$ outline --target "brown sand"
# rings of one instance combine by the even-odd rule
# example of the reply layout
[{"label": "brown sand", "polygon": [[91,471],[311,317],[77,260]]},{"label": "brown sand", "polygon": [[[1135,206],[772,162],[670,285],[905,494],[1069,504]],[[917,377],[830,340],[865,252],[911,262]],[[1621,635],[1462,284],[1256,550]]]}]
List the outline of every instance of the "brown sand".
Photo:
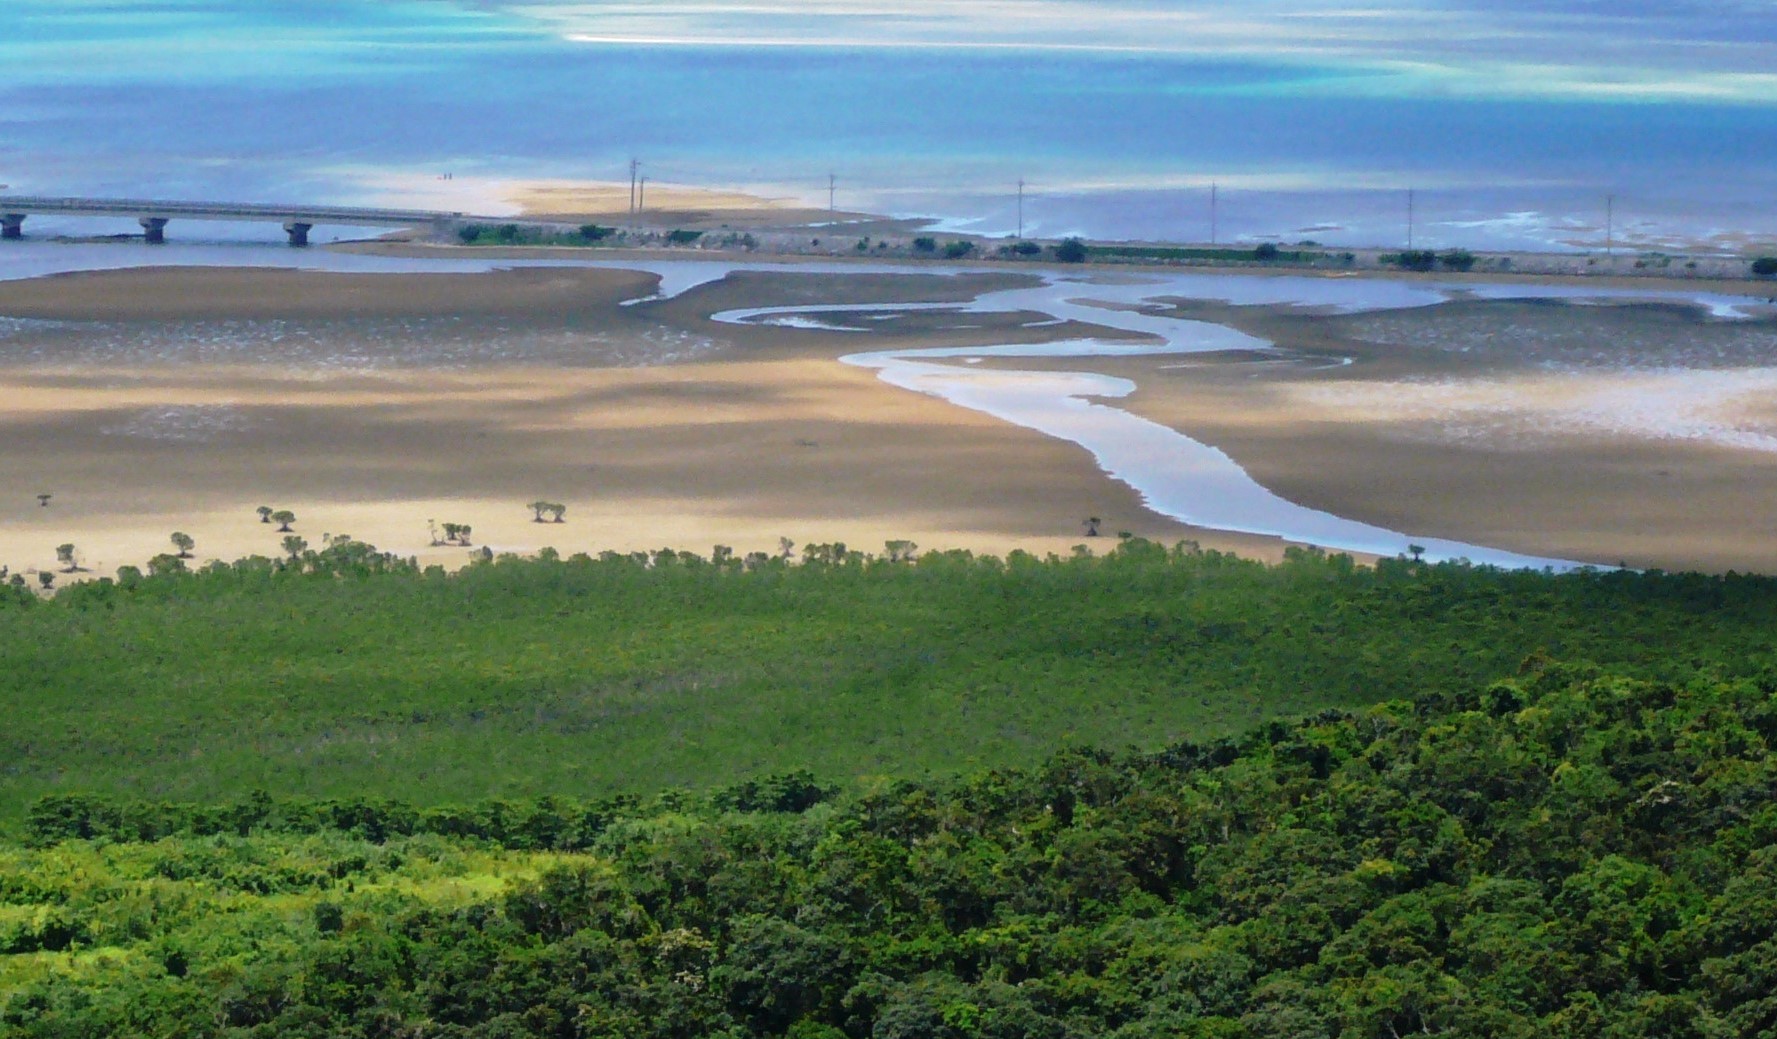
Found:
[{"label": "brown sand", "polygon": [[[428,521],[471,523],[476,543],[522,553],[550,544],[564,552],[729,545],[740,551],[775,550],[779,536],[878,550],[891,537],[933,548],[1065,552],[1082,541],[1080,519],[1097,514],[1104,528],[1275,557],[1277,541],[1193,530],[1150,513],[1078,448],[883,383],[832,358],[863,345],[928,345],[1081,334],[1080,328],[954,331],[903,323],[893,337],[714,326],[704,316],[723,307],[801,302],[959,298],[1020,275],[985,275],[969,286],[936,277],[849,278],[751,274],[646,308],[613,305],[648,288],[648,276],[606,271],[533,270],[484,275],[351,276],[273,271],[140,270],[0,284],[0,315],[113,322],[149,343],[122,364],[71,360],[79,329],[0,340],[0,474],[0,561],[17,569],[53,567],[55,545],[72,541],[97,574],[166,550],[173,529],[195,536],[200,559],[278,553],[281,537],[253,515],[256,504],[294,510],[301,537],[346,533],[424,560],[463,561],[468,550],[429,546]],[[1660,566],[1777,570],[1777,542],[1763,505],[1777,488],[1771,454],[1547,428],[1525,445],[1449,438],[1443,418],[1412,401],[1418,379],[1516,378],[1508,394],[1545,399],[1550,413],[1573,388],[1537,383],[1535,367],[1357,340],[1344,322],[1275,310],[1196,308],[1289,346],[1307,359],[1283,366],[1257,357],[1071,360],[1063,365],[1132,376],[1142,388],[1124,405],[1227,450],[1264,484],[1301,503],[1400,529],[1537,553]],[[290,363],[272,339],[218,357],[155,352],[156,334],[219,318],[281,321],[350,347],[351,365]],[[400,322],[441,315],[485,325],[489,355],[446,368],[412,362]],[[619,369],[602,350],[648,339],[662,328],[706,344],[691,362]],[[542,333],[588,350],[571,361],[525,353],[524,343]],[[535,524],[524,504],[539,497],[568,504],[567,524]],[[1314,369],[1323,354],[1358,357],[1349,369]],[[1570,320],[1576,308],[1544,307],[1548,321]]]},{"label": "brown sand", "polygon": [[[843,336],[807,350],[771,349],[782,331],[742,329],[707,362],[636,368],[488,363],[447,371],[401,365],[343,369],[283,365],[272,345],[228,363],[72,364],[46,359],[0,366],[0,469],[10,490],[0,498],[0,561],[18,569],[53,568],[55,545],[71,541],[94,574],[165,552],[174,529],[197,539],[199,560],[279,553],[282,536],[256,518],[257,504],[294,510],[299,535],[318,545],[322,534],[350,534],[396,552],[444,562],[465,561],[468,550],[430,546],[427,521],[469,523],[477,545],[524,553],[548,545],[565,552],[725,545],[744,551],[777,549],[778,539],[837,541],[876,552],[888,538],[909,538],[924,547],[1065,553],[1082,541],[1082,517],[1099,515],[1106,535],[1125,530],[1168,542],[1193,535],[1214,546],[1273,556],[1282,549],[1274,540],[1196,532],[1144,510],[1131,490],[1104,478],[1083,450],[878,382],[871,373],[831,361]],[[381,320],[442,308],[461,316],[565,326],[606,336],[655,321],[611,302],[637,294],[633,275],[595,271],[529,271],[456,277],[347,276],[255,271],[157,270],[92,274],[0,285],[0,314],[62,319],[88,315],[158,325],[220,315],[276,315],[353,337]],[[540,497],[569,505],[566,524],[535,524],[525,504]],[[928,298],[940,280],[917,278],[887,294]],[[770,297],[774,289],[762,280],[747,290]]]},{"label": "brown sand", "polygon": [[[1360,342],[1338,334],[1360,319],[1317,319],[1262,309],[1200,311],[1302,352],[1291,364],[1261,355],[1094,362],[1094,368],[1136,380],[1139,390],[1120,405],[1227,451],[1260,482],[1293,501],[1388,527],[1544,555],[1642,567],[1777,572],[1777,519],[1767,505],[1777,494],[1777,454],[1671,435],[1656,420],[1685,417],[1684,398],[1672,391],[1703,381],[1771,384],[1770,370],[1744,367],[1698,371],[1727,351],[1719,341],[1729,326],[1661,313],[1673,326],[1639,344],[1626,331],[1654,318],[1635,309],[1479,303],[1491,327],[1518,320],[1511,346],[1483,356],[1424,348],[1445,317],[1437,309],[1392,313],[1393,343]],[[1768,415],[1727,393],[1721,424],[1731,433],[1777,432]],[[1589,329],[1607,358],[1588,367],[1571,357]],[[1773,333],[1767,322],[1735,333],[1754,342]],[[1355,359],[1350,367],[1324,367],[1339,355]],[[1612,415],[1608,405],[1619,403],[1637,413]],[[1684,356],[1685,344],[1707,348]]]}]

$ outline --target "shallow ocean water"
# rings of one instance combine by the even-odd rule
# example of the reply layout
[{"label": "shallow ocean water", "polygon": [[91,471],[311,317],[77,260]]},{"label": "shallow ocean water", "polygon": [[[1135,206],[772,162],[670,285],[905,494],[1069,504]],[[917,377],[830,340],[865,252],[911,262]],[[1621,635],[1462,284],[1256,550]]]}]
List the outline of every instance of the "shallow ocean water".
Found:
[{"label": "shallow ocean water", "polygon": [[[405,205],[444,176],[624,180],[632,157],[654,181],[749,189],[823,205],[834,174],[839,207],[936,218],[946,228],[1004,235],[1018,227],[1016,182],[1026,180],[1025,232],[1037,236],[1204,240],[1210,236],[1209,185],[1219,184],[1216,234],[1223,241],[1269,237],[1360,246],[1405,243],[1407,188],[1416,189],[1416,245],[1558,249],[1602,244],[1605,195],[1617,195],[1615,237],[1652,246],[1744,231],[1777,237],[1767,200],[1777,194],[1777,111],[1777,17],[1689,8],[1663,21],[1633,10],[1600,16],[1583,5],[1514,27],[1510,8],[1479,19],[1462,3],[1376,4],[1361,33],[1337,38],[1342,8],[1267,0],[1243,29],[1215,5],[1034,0],[1002,6],[923,0],[891,18],[866,5],[311,0],[276,3],[6,0],[0,19],[0,178],[15,192]],[[133,231],[128,221],[41,223],[46,229]],[[1451,25],[1497,30],[1461,44]],[[1290,43],[1318,18],[1333,28]],[[205,238],[236,234],[213,224]]]}]

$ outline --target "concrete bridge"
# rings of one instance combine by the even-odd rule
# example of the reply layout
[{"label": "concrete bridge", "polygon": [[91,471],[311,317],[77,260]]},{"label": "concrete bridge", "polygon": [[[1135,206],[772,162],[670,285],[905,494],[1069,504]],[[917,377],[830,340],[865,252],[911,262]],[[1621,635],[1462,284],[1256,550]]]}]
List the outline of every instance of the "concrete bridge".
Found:
[{"label": "concrete bridge", "polygon": [[409,227],[429,225],[439,228],[463,217],[462,213],[328,206],[61,197],[0,196],[0,239],[22,239],[24,220],[30,215],[119,216],[136,218],[144,230],[144,238],[150,244],[164,243],[166,223],[175,218],[210,220],[273,222],[282,224],[292,246],[307,246],[309,232],[317,223]]}]

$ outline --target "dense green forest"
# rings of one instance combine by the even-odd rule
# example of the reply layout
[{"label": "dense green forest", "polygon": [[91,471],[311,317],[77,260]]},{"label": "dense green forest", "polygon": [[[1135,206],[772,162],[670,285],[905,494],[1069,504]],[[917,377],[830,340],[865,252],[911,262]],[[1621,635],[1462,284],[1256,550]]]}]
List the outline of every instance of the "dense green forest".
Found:
[{"label": "dense green forest", "polygon": [[1667,679],[1703,667],[1740,675],[1769,661],[1777,625],[1777,582],[1762,578],[1601,572],[1554,575],[1392,561],[1373,568],[1306,551],[1277,566],[1133,540],[1100,557],[989,559],[952,552],[893,562],[826,545],[804,547],[801,562],[659,551],[651,556],[490,561],[453,574],[420,570],[351,542],[277,561],[267,559],[69,586],[50,599],[21,590],[0,596],[0,828],[16,824],[35,797],[75,790],[149,799],[225,801],[254,788],[289,797],[391,796],[425,804],[552,794],[581,798],[723,784],[804,767],[832,782],[930,776],[1036,762],[1065,745],[1152,749],[1174,741],[1234,734],[1271,719],[1469,687],[1509,673],[1529,654],[1611,665],[1628,675]]},{"label": "dense green forest", "polygon": [[1448,694],[1264,725],[1237,738],[1178,744],[1152,753],[1062,752],[1031,768],[986,770],[943,781],[886,781],[843,795],[795,774],[693,794],[581,802],[552,799],[427,810],[385,801],[287,802],[257,795],[210,807],[50,798],[34,806],[23,845],[0,853],[0,1024],[11,1037],[796,1037],[802,1039],[1056,1039],[1176,1037],[1752,1037],[1777,1029],[1776,682],[1763,678],[1641,681],[1533,659],[1518,675]]},{"label": "dense green forest", "polygon": [[1281,566],[1131,539],[1101,557],[864,556],[830,544],[805,548],[801,560],[679,553],[492,560],[446,575],[341,539],[316,552],[70,586],[52,597],[0,590],[0,1036],[791,1037],[798,1039],[990,1039],[1028,1037],[1756,1036],[1777,1030],[1777,656],[1777,582],[1761,577],[1617,572],[1533,573],[1293,552]]}]

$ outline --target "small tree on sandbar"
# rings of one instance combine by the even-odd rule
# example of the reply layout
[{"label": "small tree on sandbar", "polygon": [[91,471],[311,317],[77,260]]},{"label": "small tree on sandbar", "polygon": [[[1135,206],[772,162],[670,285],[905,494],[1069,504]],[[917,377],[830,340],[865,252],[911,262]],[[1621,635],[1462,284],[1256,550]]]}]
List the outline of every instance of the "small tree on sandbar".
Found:
[{"label": "small tree on sandbar", "polygon": [[170,541],[178,551],[176,556],[181,559],[188,559],[192,557],[192,550],[195,545],[195,540],[190,534],[175,531],[170,536]]},{"label": "small tree on sandbar", "polygon": [[534,512],[534,522],[539,523],[544,522],[543,513],[547,511],[551,508],[551,503],[543,500],[539,500],[531,502],[528,507]]},{"label": "small tree on sandbar", "polygon": [[57,561],[62,564],[64,573],[74,573],[81,570],[76,561],[76,546],[71,543],[65,543],[56,548]]},{"label": "small tree on sandbar", "polygon": [[274,511],[270,506],[262,505],[255,510],[262,523],[270,523]]},{"label": "small tree on sandbar", "polygon": [[559,503],[547,503],[544,511],[550,512],[553,523],[560,523],[564,522],[563,518],[567,507],[563,504]]},{"label": "small tree on sandbar", "polygon": [[36,496],[41,508],[42,507],[47,507],[52,497],[52,495],[48,493],[41,493]]},{"label": "small tree on sandbar", "polygon": [[46,591],[52,588],[56,579],[55,573],[51,571],[40,571],[38,576],[41,587]]},{"label": "small tree on sandbar", "polygon": [[1099,517],[1093,516],[1084,519],[1083,524],[1086,528],[1086,536],[1091,537],[1095,537],[1099,536],[1099,527],[1102,521]]},{"label": "small tree on sandbar", "polygon": [[270,519],[279,524],[278,532],[285,533],[292,531],[291,524],[296,521],[296,516],[291,510],[279,510],[271,514]]}]

